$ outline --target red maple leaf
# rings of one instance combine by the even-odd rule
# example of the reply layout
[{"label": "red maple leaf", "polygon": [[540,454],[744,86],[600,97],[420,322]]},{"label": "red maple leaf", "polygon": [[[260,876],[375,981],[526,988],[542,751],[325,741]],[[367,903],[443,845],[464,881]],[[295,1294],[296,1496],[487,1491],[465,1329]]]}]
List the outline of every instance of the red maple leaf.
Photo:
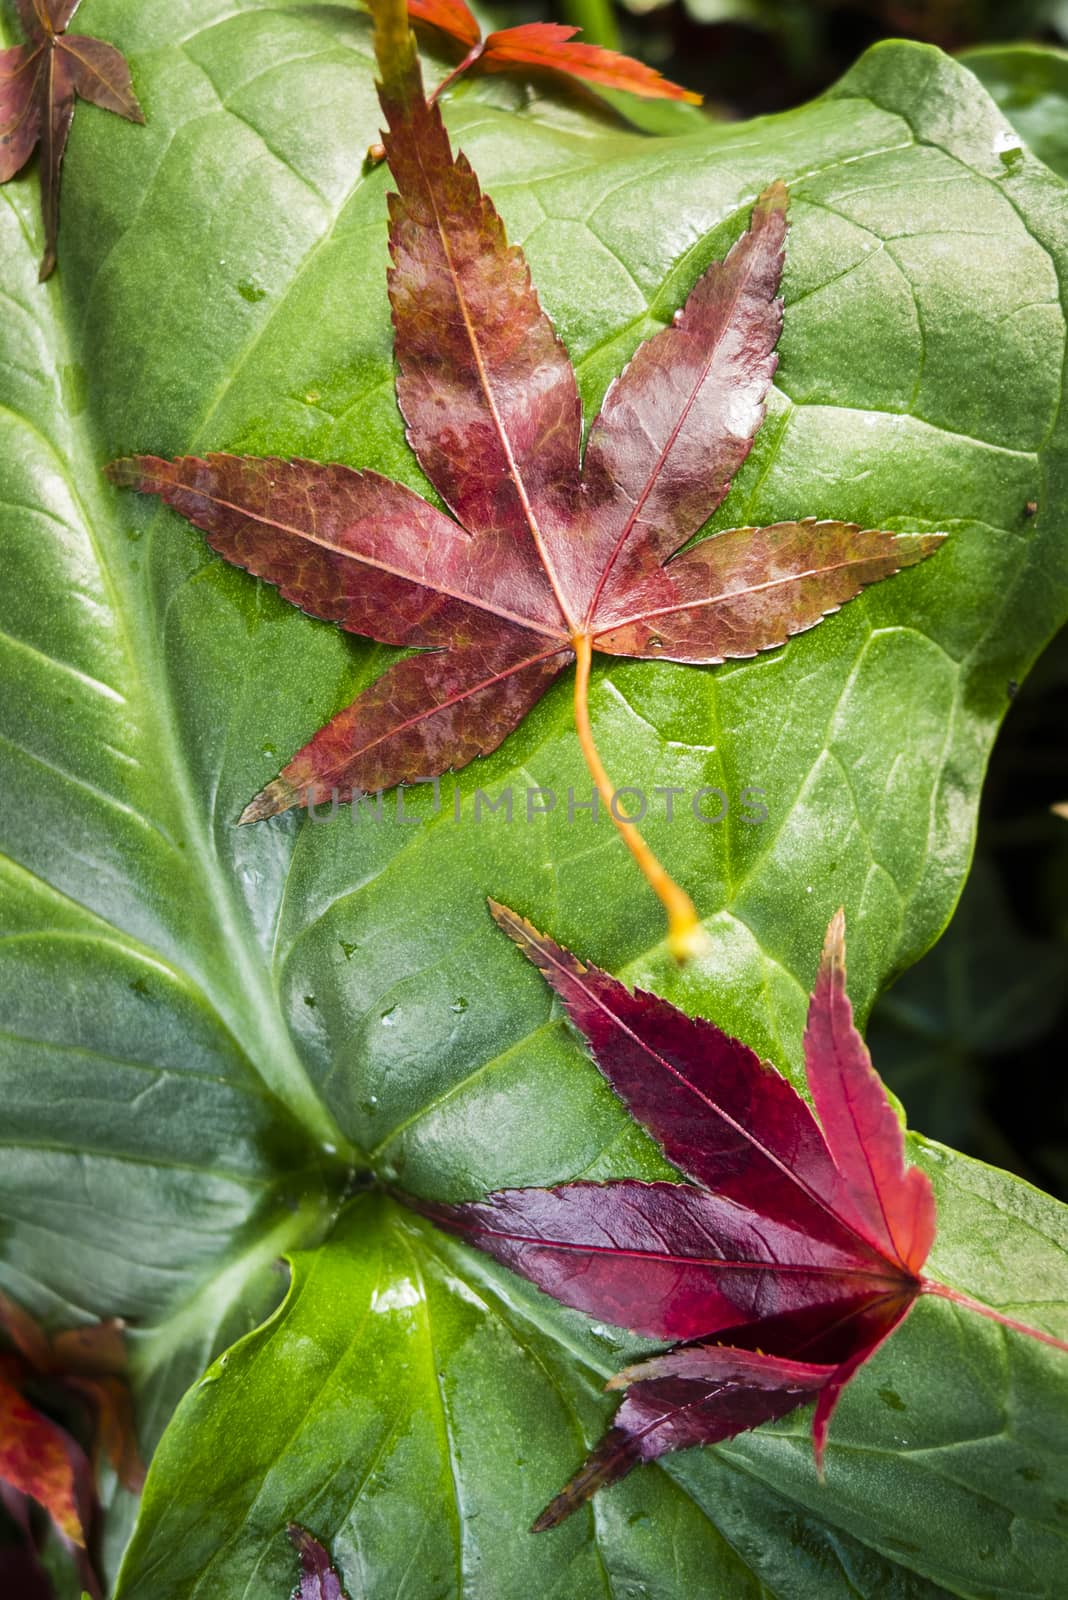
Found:
[{"label": "red maple leaf", "polygon": [[664,78],[658,71],[630,57],[600,46],[573,42],[581,28],[552,22],[528,23],[483,35],[479,24],[463,0],[408,0],[408,14],[413,20],[433,26],[461,44],[466,52],[462,60],[434,90],[431,99],[476,65],[490,71],[505,71],[520,67],[552,70],[609,88],[627,91],[645,98],[661,98],[700,104],[702,97]]},{"label": "red maple leaf", "polygon": [[[49,1339],[26,1312],[0,1292],[0,1325],[13,1348],[0,1356],[0,1496],[25,1533],[27,1560],[33,1561],[32,1531],[25,1501],[32,1500],[44,1508],[74,1554],[83,1584],[95,1594],[100,1593],[84,1550],[93,1505],[93,1476],[100,1454],[106,1454],[124,1486],[137,1493],[145,1477],[134,1434],[130,1396],[125,1382],[126,1362],[122,1323],[116,1319],[66,1330]],[[43,1400],[72,1396],[88,1408],[92,1441],[92,1464],[74,1435],[38,1408],[30,1394]]]},{"label": "red maple leaf", "polygon": [[902,1322],[921,1293],[942,1296],[1064,1351],[1068,1346],[921,1274],[935,1234],[935,1205],[928,1177],[905,1161],[904,1135],[855,1025],[846,990],[843,913],[830,923],[811,1002],[804,1044],[806,1074],[819,1121],[790,1084],[744,1044],[650,993],[633,991],[564,950],[513,912],[491,903],[495,919],[548,978],[611,1087],[691,1183],[620,1181],[495,1191],[480,1201],[460,1204],[407,1203],[526,1277],[562,1303],[644,1335],[685,1342],[620,1372],[607,1386],[628,1391],[610,1429],[584,1465],[535,1523],[536,1531],[555,1525],[598,1488],[669,1451],[727,1439],[814,1400],[813,1440],[820,1467],[832,1413],[850,1379]]},{"label": "red maple leaf", "polygon": [[77,96],[133,122],[143,123],[144,117],[133,90],[127,61],[114,46],[95,38],[67,34],[66,29],[82,0],[16,0],[16,8],[29,42],[0,52],[0,183],[8,181],[25,166],[39,142],[41,146],[41,198],[45,235],[45,250],[38,276],[45,280],[55,268],[60,172]]},{"label": "red maple leaf", "polygon": [[757,200],[748,232],[703,273],[671,324],[646,343],[610,387],[582,452],[582,415],[573,364],[531,286],[529,271],[463,155],[453,156],[437,105],[426,105],[413,39],[402,11],[377,18],[389,160],[399,193],[390,196],[391,292],[399,401],[414,454],[454,516],[375,472],[297,460],[134,456],[108,468],[113,482],[158,495],[197,526],[224,558],[270,582],[301,609],[389,645],[417,647],[321,729],[244,811],[241,822],[257,821],[289,807],[429,778],[495,750],[563,669],[576,661],[575,708],[579,739],[600,795],[631,851],[668,910],[670,945],[680,957],[691,951],[701,931],[691,899],[672,882],[616,799],[589,730],[587,692],[592,652],[708,665],[774,648],[879,580],[930,555],[944,535],[899,535],[809,518],[759,529],[741,528],[687,545],[724,498],[763,418],[783,314],[779,291],[786,232],[787,191],[775,182]]},{"label": "red maple leaf", "polygon": [[310,1532],[295,1522],[287,1524],[287,1533],[299,1557],[301,1570],[298,1600],[347,1600],[338,1575],[325,1548]]}]

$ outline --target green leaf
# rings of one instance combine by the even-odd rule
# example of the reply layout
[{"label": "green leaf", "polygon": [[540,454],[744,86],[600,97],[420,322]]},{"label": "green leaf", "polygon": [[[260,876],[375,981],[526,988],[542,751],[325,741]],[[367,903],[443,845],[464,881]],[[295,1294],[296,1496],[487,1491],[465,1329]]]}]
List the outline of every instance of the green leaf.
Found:
[{"label": "green leaf", "polygon": [[[961,59],[984,85],[1009,121],[1034,152],[1062,177],[1068,179],[1068,52],[1032,45],[990,47],[966,52]],[[1003,159],[1011,159],[1011,149],[1002,152]]]},{"label": "green leaf", "polygon": [[[118,1593],[186,1597],[210,1539],[213,1597],[292,1583],[287,1517],[329,1545],[352,1593],[503,1599],[539,1594],[795,1596],[1048,1593],[1061,1581],[1068,1494],[1056,1431],[1058,1358],[925,1304],[858,1380],[832,1435],[827,1486],[816,1485],[801,1423],[640,1474],[557,1534],[533,1541],[524,1529],[604,1423],[601,1378],[631,1351],[375,1198],[358,1198],[323,1245],[354,1168],[443,1199],[509,1184],[663,1170],[483,909],[491,892],[585,955],[710,1016],[796,1072],[807,988],[830,911],[846,905],[854,992],[862,1010],[938,936],[967,872],[984,763],[1009,694],[1068,610],[1066,423],[1062,408],[1068,230],[1061,183],[1027,153],[1005,166],[1006,125],[970,73],[920,46],[879,47],[827,98],[784,117],[654,142],[551,99],[510,111],[491,83],[452,102],[449,120],[501,209],[577,365],[588,412],[640,339],[668,321],[701,268],[740,233],[757,190],[783,175],[793,196],[781,365],[769,421],[715,527],[808,514],[953,535],[936,560],[892,581],[774,656],[711,671],[642,663],[601,668],[592,688],[596,733],[609,770],[650,797],[649,840],[707,917],[711,955],[678,972],[610,824],[566,805],[590,797],[563,682],[496,754],[455,783],[405,802],[417,822],[306,818],[236,830],[241,807],[299,744],[392,658],[301,616],[213,556],[177,519],[109,491],[98,468],[129,450],[291,452],[376,468],[424,490],[394,404],[385,276],[385,172],[361,167],[378,126],[366,23],[347,7],[94,0],[85,20],[129,56],[147,128],[84,112],[70,138],[57,279],[40,289],[34,183],[0,192],[0,495],[8,574],[0,596],[2,895],[0,1085],[5,1111],[0,1283],[53,1324],[122,1312],[133,1324],[147,1449],[188,1383],[279,1299],[278,1254],[300,1250],[287,1307],[188,1394],[156,1463]],[[933,1268],[959,1287],[1064,1333],[1063,1212],[1021,1183],[918,1144],[940,1190],[942,1231]],[[704,785],[728,791],[726,820],[698,823],[685,798]],[[515,813],[474,816],[474,791],[512,786]],[[557,809],[526,822],[526,787],[553,788]],[[746,787],[763,787],[768,821],[745,821]],[[133,1511],[120,1505],[109,1527],[113,1562]],[[670,824],[653,786],[686,791]]]},{"label": "green leaf", "polygon": [[[240,1594],[253,1573],[263,1593],[286,1593],[286,1521],[300,1514],[331,1535],[332,1556],[355,1593],[514,1596],[691,1596],[908,1596],[1051,1593],[1063,1547],[1048,1497],[1064,1490],[1063,1433],[1052,1416],[1067,1387],[1064,1373],[1028,1342],[924,1301],[874,1365],[861,1395],[844,1400],[833,1430],[825,1485],[816,1480],[807,1418],[793,1419],[715,1450],[692,1452],[635,1475],[550,1535],[534,1538],[525,1530],[603,1427],[612,1409],[600,1385],[639,1345],[565,1311],[511,1275],[381,1201],[355,1201],[327,1246],[296,1258],[291,1295],[275,1320],[220,1358],[182,1404],[159,1452],[120,1590],[122,1596]],[[937,1261],[942,1270],[979,1270],[976,1230],[997,1255],[996,1292],[1029,1299],[1037,1276],[1064,1273],[1057,1204],[995,1176],[932,1145],[924,1151],[947,1222]],[[920,1506],[938,1506],[938,1516],[910,1519]]]}]

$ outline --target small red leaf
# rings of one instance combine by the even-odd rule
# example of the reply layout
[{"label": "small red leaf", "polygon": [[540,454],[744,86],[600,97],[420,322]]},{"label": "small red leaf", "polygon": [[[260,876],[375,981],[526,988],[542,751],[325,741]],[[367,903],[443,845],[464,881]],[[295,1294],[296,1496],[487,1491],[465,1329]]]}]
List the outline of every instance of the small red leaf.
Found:
[{"label": "small red leaf", "polygon": [[326,1550],[312,1534],[298,1524],[291,1522],[287,1528],[288,1535],[299,1556],[301,1569],[299,1600],[347,1600],[339,1576],[331,1564]]},{"label": "small red leaf", "polygon": [[5,1294],[0,1291],[0,1325],[8,1335],[16,1349],[36,1372],[46,1373],[52,1370],[52,1346],[46,1335],[33,1318]]},{"label": "small red leaf", "polygon": [[[700,105],[702,97],[664,78],[658,71],[626,55],[593,44],[570,42],[581,29],[556,23],[529,23],[491,33],[486,39],[481,61],[489,70],[504,70],[518,65],[552,69],[573,77],[647,98],[663,98]],[[414,4],[408,8],[415,15]]]},{"label": "small red leaf", "polygon": [[59,1387],[76,1394],[87,1403],[93,1420],[94,1465],[101,1450],[106,1454],[125,1488],[138,1493],[146,1475],[138,1450],[130,1394],[125,1379],[127,1363],[122,1321],[113,1319],[64,1330],[49,1339],[30,1316],[6,1295],[0,1293],[0,1323],[32,1372],[55,1382]]},{"label": "small red leaf", "polygon": [[29,1403],[8,1376],[0,1372],[0,1478],[15,1489],[37,1501],[50,1515],[58,1528],[77,1545],[85,1546],[85,1531],[79,1506],[79,1473],[84,1461],[78,1446],[68,1434]]},{"label": "small red leaf", "polygon": [[408,13],[411,18],[433,26],[447,33],[467,47],[477,44],[482,36],[479,24],[462,0],[408,0]]},{"label": "small red leaf", "polygon": [[103,41],[85,36],[66,35],[62,46],[76,93],[85,100],[101,108],[115,113],[132,122],[144,124],[144,116],[133,89],[128,63],[123,55],[113,46]]},{"label": "small red leaf", "polygon": [[18,15],[29,38],[29,44],[0,52],[0,183],[7,181],[23,168],[40,142],[40,177],[45,246],[39,277],[47,278],[55,267],[60,174],[77,95],[136,123],[145,121],[130,81],[128,65],[119,51],[103,41],[64,33],[80,0],[17,0]]}]

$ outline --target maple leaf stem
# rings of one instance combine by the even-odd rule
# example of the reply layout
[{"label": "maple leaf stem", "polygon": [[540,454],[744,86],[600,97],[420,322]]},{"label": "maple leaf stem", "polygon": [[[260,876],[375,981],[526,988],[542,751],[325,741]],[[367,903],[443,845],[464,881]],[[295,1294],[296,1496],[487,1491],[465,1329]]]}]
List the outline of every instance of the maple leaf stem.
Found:
[{"label": "maple leaf stem", "polygon": [[945,1299],[954,1304],[992,1320],[1005,1327],[1057,1349],[1068,1353],[1068,1343],[1009,1316],[938,1281],[924,1278],[921,1282],[921,1293]]},{"label": "maple leaf stem", "polygon": [[406,0],[370,0],[369,7],[373,23],[373,46],[382,86],[405,103],[422,91],[421,67],[414,37],[410,25]]},{"label": "maple leaf stem", "polygon": [[465,56],[437,85],[427,97],[428,106],[434,105],[440,94],[477,62],[481,57],[485,48],[485,40],[479,40],[469,51]]},{"label": "maple leaf stem", "polygon": [[642,836],[633,820],[618,805],[614,788],[594,742],[588,708],[588,690],[592,656],[592,641],[588,634],[577,633],[571,638],[577,661],[574,697],[575,720],[581,749],[599,795],[608,809],[609,815],[647,881],[664,906],[668,917],[668,944],[673,955],[681,962],[700,952],[706,944],[706,937],[692,900],[673,880]]}]

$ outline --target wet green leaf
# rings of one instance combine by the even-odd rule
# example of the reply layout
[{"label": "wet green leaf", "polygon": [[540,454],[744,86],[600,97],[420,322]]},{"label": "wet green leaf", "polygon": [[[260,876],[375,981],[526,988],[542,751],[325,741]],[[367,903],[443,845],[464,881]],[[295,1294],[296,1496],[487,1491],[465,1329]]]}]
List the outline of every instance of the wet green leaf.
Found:
[{"label": "wet green leaf", "polygon": [[[177,519],[108,490],[98,468],[129,450],[289,452],[377,468],[425,491],[396,412],[385,286],[385,172],[361,167],[377,125],[366,23],[348,7],[93,0],[93,25],[129,57],[148,125],[76,118],[66,162],[61,270],[40,288],[36,184],[19,179],[0,194],[0,495],[8,579],[0,592],[2,906],[0,1080],[5,1110],[0,1280],[50,1324],[122,1312],[133,1324],[147,1448],[190,1381],[279,1299],[276,1257],[301,1247],[288,1306],[188,1393],[156,1464],[120,1594],[236,1596],[293,1583],[286,1520],[314,1529],[352,1593],[499,1599],[604,1595],[793,1597],[1050,1594],[1061,1579],[1066,1518],[1055,1359],[925,1305],[862,1376],[843,1409],[821,1489],[799,1424],[636,1475],[585,1520],[533,1541],[526,1520],[575,1466],[606,1415],[598,1387],[625,1347],[370,1196],[356,1200],[321,1250],[352,1165],[444,1199],[510,1184],[661,1170],[483,907],[490,892],[612,970],[646,982],[794,1067],[822,930],[839,902],[850,918],[852,983],[862,1008],[933,941],[949,917],[967,868],[984,763],[1009,694],[1068,610],[1068,429],[1061,409],[1068,233],[1061,183],[1027,153],[1005,165],[1006,125],[972,75],[923,47],[879,47],[827,99],[783,117],[656,142],[547,98],[519,113],[492,83],[452,102],[449,122],[529,256],[536,284],[576,363],[588,415],[639,340],[668,321],[702,267],[740,232],[758,189],[780,175],[793,191],[782,359],[769,421],[715,527],[810,511],[892,529],[950,529],[944,551],[775,655],[717,670],[614,664],[594,676],[592,714],[608,770],[647,793],[649,839],[707,917],[709,958],[677,971],[610,825],[566,804],[590,799],[564,685],[457,787],[407,793],[409,821],[288,818],[237,831],[233,819],[285,756],[392,658],[302,616],[215,557]],[[1063,1213],[1026,1186],[921,1143],[940,1192],[942,1231],[932,1269],[965,1290],[1064,1333]],[[689,799],[700,788],[726,791],[725,820],[698,822]],[[555,810],[527,818],[527,788],[555,791]],[[512,788],[513,819],[473,807]],[[119,1506],[109,1528],[113,1563],[130,1521]],[[682,789],[670,824],[657,789]]]}]

